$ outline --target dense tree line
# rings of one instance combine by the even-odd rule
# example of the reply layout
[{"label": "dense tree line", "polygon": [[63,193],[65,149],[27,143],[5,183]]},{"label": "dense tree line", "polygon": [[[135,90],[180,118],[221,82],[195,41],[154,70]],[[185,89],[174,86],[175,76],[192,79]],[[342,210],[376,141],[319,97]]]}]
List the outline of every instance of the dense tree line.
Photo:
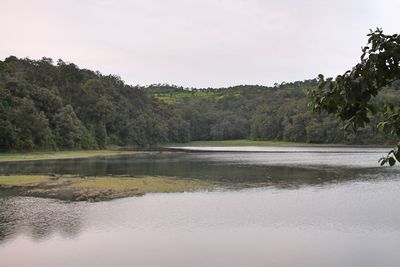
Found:
[{"label": "dense tree line", "polygon": [[[55,64],[49,57],[39,60],[21,59],[11,56],[0,62],[0,148],[4,150],[73,149],[92,149],[103,148],[108,145],[135,146],[145,147],[167,142],[187,142],[193,140],[217,140],[245,138],[320,143],[380,143],[385,141],[373,125],[356,133],[346,132],[342,129],[343,124],[327,113],[314,114],[308,104],[306,91],[317,86],[317,80],[277,84],[273,87],[255,86],[239,86],[227,88],[190,89],[168,85],[154,85],[146,87],[130,86],[124,83],[118,76],[106,75],[86,69],[80,69],[74,64],[58,60]],[[386,93],[381,95],[377,101],[391,101],[399,105],[400,99],[396,96],[400,85],[395,83]],[[380,121],[377,117],[372,120]]]},{"label": "dense tree line", "polygon": [[[190,135],[192,140],[220,140],[250,138],[256,140],[280,140],[297,142],[316,143],[370,144],[380,144],[393,142],[392,138],[382,135],[375,126],[380,119],[378,115],[372,117],[373,124],[356,132],[343,129],[344,123],[325,112],[315,113],[309,105],[308,91],[318,86],[318,80],[307,80],[290,83],[277,84],[273,87],[253,86],[240,86],[216,89],[209,88],[205,89],[185,89],[173,86],[155,85],[148,89],[152,94],[172,107],[179,109],[190,126]],[[400,88],[400,83],[395,83],[392,88],[388,88],[384,94],[375,101],[382,103],[386,101],[390,101],[395,104],[400,104],[400,98],[397,93]]]},{"label": "dense tree line", "polygon": [[182,119],[182,115],[173,108],[159,102],[144,92],[142,88],[128,86],[119,77],[111,75],[107,76],[85,69],[79,69],[76,65],[59,60],[55,65],[49,57],[39,60],[21,59],[11,56],[0,62],[0,148],[5,149],[25,150],[40,149],[90,149],[103,148],[109,144],[123,145],[146,146],[169,141],[189,141],[187,122]]}]

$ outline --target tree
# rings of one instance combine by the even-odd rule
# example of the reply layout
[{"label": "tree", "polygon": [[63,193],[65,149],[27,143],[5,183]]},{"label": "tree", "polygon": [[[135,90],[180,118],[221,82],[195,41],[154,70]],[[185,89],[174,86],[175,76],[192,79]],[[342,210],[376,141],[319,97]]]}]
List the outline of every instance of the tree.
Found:
[{"label": "tree", "polygon": [[67,105],[61,109],[59,113],[54,116],[55,126],[54,131],[56,143],[59,148],[64,149],[89,148],[96,148],[96,143],[95,141],[91,143],[84,139],[88,135],[87,130],[82,123],[77,117],[71,105]]},{"label": "tree", "polygon": [[[286,139],[300,142],[361,143],[376,143],[389,142],[388,136],[377,135],[377,129],[373,126],[367,127],[355,134],[346,134],[336,127],[342,123],[326,112],[318,114],[312,113],[308,106],[309,100],[304,92],[318,86],[318,79],[283,83],[273,87],[245,85],[223,88],[192,89],[163,84],[146,87],[126,85],[118,76],[112,75],[105,76],[97,72],[80,68],[74,64],[59,60],[56,65],[48,57],[40,60],[20,59],[11,56],[0,62],[0,150],[37,149],[86,149],[101,148],[111,144],[123,146],[128,145],[147,147],[165,142],[186,142],[192,140],[233,139],[244,138],[279,140]],[[373,103],[378,107],[390,102],[395,106],[400,106],[400,98],[398,92],[400,85],[399,81],[376,97]],[[384,118],[382,113],[371,117],[371,123],[376,124]]]},{"label": "tree", "polygon": [[279,133],[282,129],[281,120],[276,114],[277,107],[269,108],[271,107],[263,107],[258,110],[254,116],[253,121],[251,127],[251,135],[253,139],[258,139],[273,140],[277,138]]},{"label": "tree", "polygon": [[306,139],[306,121],[307,119],[305,115],[300,113],[295,115],[290,118],[288,124],[287,122],[283,132],[283,138],[285,141],[298,142],[304,142]]},{"label": "tree", "polygon": [[11,124],[15,126],[16,148],[21,149],[29,150],[34,149],[46,149],[50,148],[54,146],[52,133],[48,125],[48,121],[45,116],[43,112],[38,112],[36,109],[32,100],[25,98],[17,99],[15,107],[12,111],[10,116],[11,120]]},{"label": "tree", "polygon": [[[381,106],[376,105],[376,98],[380,92],[400,79],[400,34],[385,35],[382,29],[377,29],[368,33],[368,45],[362,48],[361,62],[356,65],[352,70],[346,71],[343,75],[339,75],[334,79],[325,79],[323,75],[319,74],[319,85],[317,89],[311,89],[309,92],[314,110],[325,110],[336,115],[343,121],[345,121],[345,129],[350,127],[356,130],[364,127],[371,122],[370,116],[378,112],[382,114],[383,118],[378,124],[378,128],[382,131],[400,137],[400,109],[391,103],[386,103]],[[398,161],[400,161],[400,143],[396,148],[390,151],[387,156],[380,159],[381,166],[387,163],[392,167]]]}]

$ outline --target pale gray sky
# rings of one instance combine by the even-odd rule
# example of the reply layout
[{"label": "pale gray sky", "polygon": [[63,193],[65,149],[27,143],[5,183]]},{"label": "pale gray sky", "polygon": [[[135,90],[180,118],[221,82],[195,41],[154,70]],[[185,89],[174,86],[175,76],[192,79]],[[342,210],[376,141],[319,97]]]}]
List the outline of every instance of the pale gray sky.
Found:
[{"label": "pale gray sky", "polygon": [[38,59],[44,56],[75,63],[82,68],[98,70],[105,74],[119,74],[127,83],[145,85],[156,83],[167,83],[192,87],[217,87],[244,84],[254,84],[271,85],[275,82],[302,80],[316,77],[320,72],[332,76],[343,72],[358,62],[361,48],[367,41],[366,35],[370,28],[382,27],[386,33],[400,33],[400,0],[229,0],[22,0],[0,0],[0,59],[10,55]]}]

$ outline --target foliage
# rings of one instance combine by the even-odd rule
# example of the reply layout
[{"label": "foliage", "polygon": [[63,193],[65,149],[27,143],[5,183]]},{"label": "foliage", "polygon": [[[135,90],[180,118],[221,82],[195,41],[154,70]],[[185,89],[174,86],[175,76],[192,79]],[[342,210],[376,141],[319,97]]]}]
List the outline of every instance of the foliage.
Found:
[{"label": "foliage", "polygon": [[[355,133],[346,133],[341,130],[341,122],[326,112],[314,114],[308,106],[306,91],[317,92],[317,79],[278,84],[272,87],[256,85],[242,85],[218,89],[212,88],[200,89],[161,84],[144,87],[126,85],[118,76],[112,75],[107,76],[90,70],[78,68],[75,64],[58,60],[56,64],[49,57],[39,60],[21,59],[11,56],[0,62],[0,150],[44,150],[97,149],[112,145],[147,147],[170,142],[178,143],[196,140],[226,140],[241,139],[294,141],[305,143],[389,143],[393,141],[386,136],[380,135],[374,126],[368,126],[364,131]],[[394,84],[376,98],[376,104],[389,102],[394,103],[393,107],[400,104],[400,99],[397,94],[400,84]],[[385,114],[381,113],[369,118],[373,121],[379,122]],[[389,119],[385,127],[390,126]]]},{"label": "foliage", "polygon": [[[168,141],[168,132],[175,132],[176,136],[170,139],[175,141],[188,140],[187,132],[181,129],[187,123],[182,121],[182,114],[156,100],[144,93],[143,89],[126,85],[118,76],[105,76],[99,73],[84,69],[79,69],[76,65],[59,60],[56,65],[48,57],[41,60],[20,59],[11,56],[0,62],[0,149],[7,150],[42,150],[65,149],[91,149],[104,148],[109,144],[141,146],[147,146]],[[164,121],[167,116],[169,124]]]},{"label": "foliage", "polygon": [[[315,89],[310,90],[311,99],[315,110],[325,110],[332,114],[336,114],[340,119],[346,123],[345,128],[351,127],[355,130],[370,124],[372,115],[379,114],[381,119],[377,127],[385,133],[400,137],[400,110],[392,102],[377,103],[376,98],[382,91],[390,86],[397,89],[400,78],[400,34],[388,35],[384,35],[382,29],[377,29],[369,34],[368,45],[362,48],[361,62],[356,65],[351,71],[347,71],[342,75],[338,75],[334,80],[331,78],[325,79],[323,75],[319,75],[319,87]],[[391,151],[388,155],[380,160],[382,166],[387,163],[392,166],[395,164],[396,160],[400,160],[400,146],[398,145],[396,149]]]}]

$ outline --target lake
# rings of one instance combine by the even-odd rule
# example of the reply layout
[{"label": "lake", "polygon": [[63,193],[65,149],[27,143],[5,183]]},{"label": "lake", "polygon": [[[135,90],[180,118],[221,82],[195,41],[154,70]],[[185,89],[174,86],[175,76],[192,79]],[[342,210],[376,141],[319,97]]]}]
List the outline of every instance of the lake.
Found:
[{"label": "lake", "polygon": [[154,194],[99,203],[71,202],[37,198],[0,196],[0,266],[62,266],[196,266],[352,266],[398,266],[400,261],[400,167],[379,167],[377,160],[389,150],[381,148],[342,147],[225,148],[197,148],[203,152],[169,152],[84,159],[0,163],[0,174],[47,174],[51,173],[90,175],[159,175],[195,179],[206,179],[219,184],[219,189],[209,192]]}]

